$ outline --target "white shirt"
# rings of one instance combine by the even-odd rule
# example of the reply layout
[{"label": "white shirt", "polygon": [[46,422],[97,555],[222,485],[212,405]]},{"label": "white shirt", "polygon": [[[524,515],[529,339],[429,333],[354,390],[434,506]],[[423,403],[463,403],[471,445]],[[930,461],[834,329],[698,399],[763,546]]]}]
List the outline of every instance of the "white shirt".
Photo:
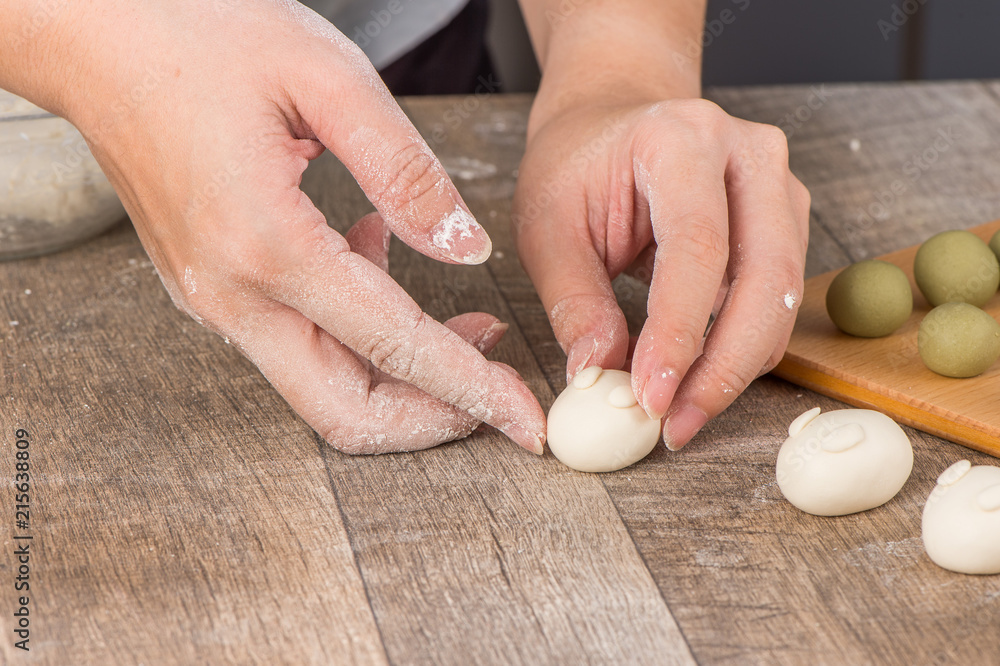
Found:
[{"label": "white shirt", "polygon": [[381,69],[418,45],[450,22],[467,4],[468,0],[300,0],[304,4],[329,20],[342,32],[363,50],[377,69]]}]

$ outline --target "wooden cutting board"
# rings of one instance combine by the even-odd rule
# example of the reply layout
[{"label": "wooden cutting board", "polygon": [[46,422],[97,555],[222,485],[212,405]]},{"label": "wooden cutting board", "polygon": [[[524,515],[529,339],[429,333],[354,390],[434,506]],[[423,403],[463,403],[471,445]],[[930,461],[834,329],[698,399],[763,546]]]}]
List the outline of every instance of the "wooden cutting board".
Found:
[{"label": "wooden cutting board", "polygon": [[[810,389],[856,406],[878,410],[907,425],[1000,458],[1000,360],[978,378],[955,379],[940,376],[926,368],[918,354],[917,333],[920,321],[931,309],[913,280],[913,259],[919,245],[877,258],[899,265],[909,277],[914,295],[914,311],[908,321],[895,333],[884,338],[866,339],[846,335],[836,328],[826,313],[825,300],[827,288],[839,270],[828,272],[807,280],[803,301],[786,353],[773,374]],[[999,220],[969,230],[988,241],[1000,227]],[[999,292],[983,308],[1000,321],[1000,296]]]}]

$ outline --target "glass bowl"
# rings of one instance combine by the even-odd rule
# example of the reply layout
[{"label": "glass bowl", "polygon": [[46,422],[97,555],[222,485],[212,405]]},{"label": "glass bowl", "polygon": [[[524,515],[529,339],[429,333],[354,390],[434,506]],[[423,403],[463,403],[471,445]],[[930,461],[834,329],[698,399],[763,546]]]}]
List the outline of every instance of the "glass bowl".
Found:
[{"label": "glass bowl", "polygon": [[125,211],[113,188],[101,170],[80,133],[72,124],[6,91],[0,90],[0,261],[46,254],[76,245],[106,230],[125,216]]}]

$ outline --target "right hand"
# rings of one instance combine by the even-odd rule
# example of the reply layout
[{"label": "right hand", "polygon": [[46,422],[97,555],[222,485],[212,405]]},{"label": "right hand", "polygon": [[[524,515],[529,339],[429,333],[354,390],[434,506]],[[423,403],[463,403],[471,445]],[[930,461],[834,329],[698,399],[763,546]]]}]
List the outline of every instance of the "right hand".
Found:
[{"label": "right hand", "polygon": [[[495,318],[478,312],[443,323],[432,320],[383,270],[389,231],[429,258],[451,263],[477,264],[489,257],[491,246],[434,155],[399,108],[364,55],[328,22],[294,2],[171,0],[104,0],[70,4],[12,57],[37,62],[49,77],[16,77],[7,66],[0,73],[0,83],[65,116],[79,128],[119,194],[150,257],[177,306],[236,345],[255,364],[300,415],[336,448],[357,454],[426,448],[467,435],[481,420],[497,427],[526,449],[541,453],[545,418],[536,399],[514,371],[483,356],[504,331]],[[326,147],[348,167],[380,215],[365,220],[345,238],[334,231],[299,187],[302,172]]]}]

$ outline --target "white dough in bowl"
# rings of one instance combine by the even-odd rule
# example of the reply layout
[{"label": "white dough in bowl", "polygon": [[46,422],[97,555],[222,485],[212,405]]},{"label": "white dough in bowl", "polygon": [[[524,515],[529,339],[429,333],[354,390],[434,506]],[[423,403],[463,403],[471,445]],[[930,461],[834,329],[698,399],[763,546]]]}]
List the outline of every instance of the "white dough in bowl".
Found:
[{"label": "white dough in bowl", "polygon": [[794,506],[810,514],[825,516],[847,515],[877,507],[894,497],[906,482],[912,470],[913,454],[909,439],[900,427],[890,418],[876,411],[859,409],[836,410],[822,414],[820,408],[814,408],[797,417],[789,427],[789,436],[779,450],[776,467],[777,482],[782,493]]},{"label": "white dough in bowl", "polygon": [[578,373],[573,380],[554,402],[548,414],[547,442],[551,451],[561,462],[574,469],[586,472],[610,472],[632,465],[650,453],[659,439],[661,429],[659,420],[651,419],[637,403],[631,387],[631,374],[617,370],[603,370],[598,367],[588,367]]},{"label": "white dough in bowl", "polygon": [[974,466],[966,459],[954,464],[941,474],[924,507],[922,519],[922,536],[925,549],[933,562],[945,569],[966,574],[1000,574],[1000,466]]}]

